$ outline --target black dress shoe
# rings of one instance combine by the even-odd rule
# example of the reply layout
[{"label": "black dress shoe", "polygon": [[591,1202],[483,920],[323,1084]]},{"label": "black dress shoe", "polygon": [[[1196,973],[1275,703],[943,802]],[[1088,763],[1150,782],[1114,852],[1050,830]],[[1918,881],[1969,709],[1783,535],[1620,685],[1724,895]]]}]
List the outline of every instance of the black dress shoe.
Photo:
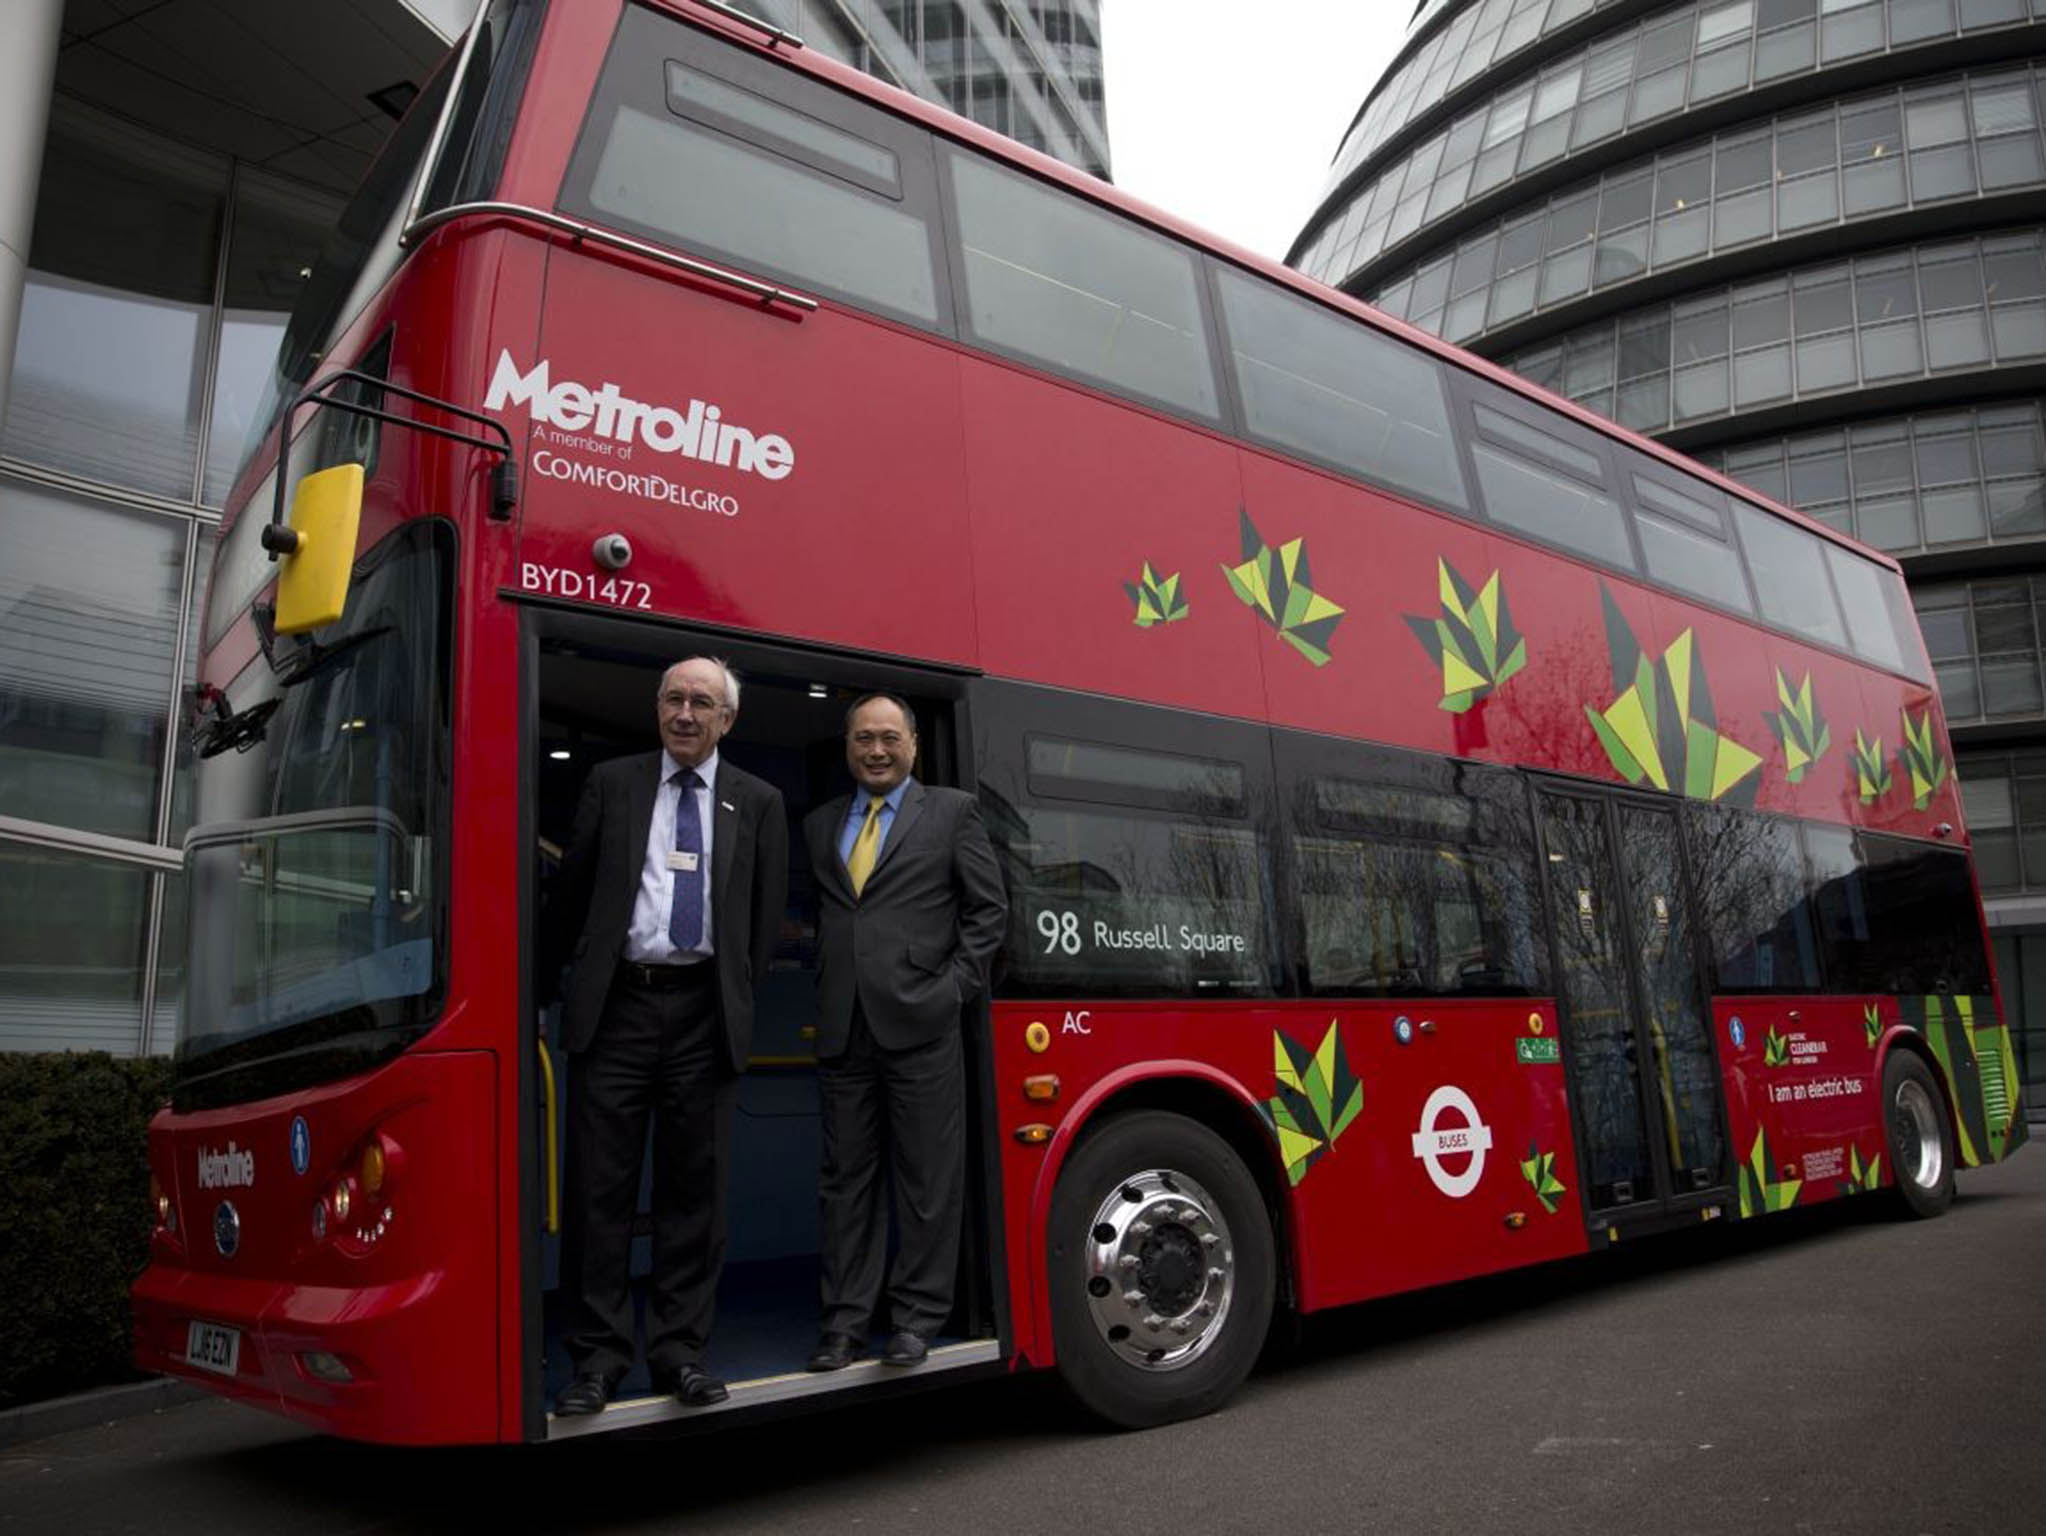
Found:
[{"label": "black dress shoe", "polygon": [[726,1383],[697,1365],[692,1364],[683,1367],[673,1383],[672,1394],[682,1405],[693,1407],[706,1407],[725,1401],[729,1395]]},{"label": "black dress shoe", "polygon": [[924,1338],[908,1330],[899,1330],[890,1336],[886,1343],[881,1358],[884,1364],[896,1366],[912,1366],[922,1362],[927,1358],[928,1344]]},{"label": "black dress shoe", "polygon": [[806,1369],[813,1372],[826,1372],[839,1370],[847,1366],[864,1353],[862,1343],[852,1335],[843,1332],[827,1331],[821,1335],[817,1346],[806,1362]]},{"label": "black dress shoe", "polygon": [[580,1374],[556,1397],[555,1410],[556,1416],[582,1416],[596,1414],[604,1409],[612,1393],[612,1385],[604,1375],[593,1373]]}]

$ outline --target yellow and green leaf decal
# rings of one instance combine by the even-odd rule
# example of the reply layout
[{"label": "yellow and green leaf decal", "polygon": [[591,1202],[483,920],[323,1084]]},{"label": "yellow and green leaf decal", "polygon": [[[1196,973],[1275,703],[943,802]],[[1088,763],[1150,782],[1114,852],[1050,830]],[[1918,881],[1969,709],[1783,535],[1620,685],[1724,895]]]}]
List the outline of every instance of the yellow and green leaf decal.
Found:
[{"label": "yellow and green leaf decal", "polygon": [[1768,1028],[1765,1040],[1764,1064],[1769,1067],[1779,1067],[1789,1065],[1788,1039],[1779,1033],[1773,1025]]},{"label": "yellow and green leaf decal", "polygon": [[1122,583],[1135,606],[1134,624],[1141,628],[1183,620],[1188,616],[1189,608],[1180,590],[1180,577],[1178,573],[1162,578],[1155,574],[1149,562],[1144,562],[1139,581]]},{"label": "yellow and green leaf decal", "polygon": [[1883,1031],[1883,1026],[1878,1005],[1869,1004],[1864,1006],[1863,1019],[1865,1042],[1872,1051],[1878,1044]]},{"label": "yellow and green leaf decal", "polygon": [[1319,1046],[1311,1052],[1274,1031],[1275,1095],[1259,1106],[1262,1115],[1273,1128],[1290,1183],[1297,1186],[1309,1170],[1331,1147],[1362,1109],[1363,1090],[1340,1047],[1338,1020],[1332,1020]]},{"label": "yellow and green leaf decal", "polygon": [[1864,738],[1863,733],[1857,728],[1851,756],[1856,788],[1860,801],[1864,806],[1871,805],[1889,792],[1893,782],[1886,757],[1882,738],[1878,735],[1872,741]]},{"label": "yellow and green leaf decal", "polygon": [[2005,1158],[2028,1138],[2021,1098],[2020,1080],[2009,1028],[1997,1010],[1992,996],[1930,996],[1899,999],[1906,1022],[1919,1027],[1938,1061],[1952,1095],[1955,1133],[1961,1165],[1971,1167]]},{"label": "yellow and green leaf decal", "polygon": [[1913,796],[1913,809],[1925,811],[1932,797],[1946,780],[1950,766],[1935,741],[1929,707],[1914,722],[1908,709],[1903,713],[1904,742],[1899,755],[1908,777]]},{"label": "yellow and green leaf decal", "polygon": [[1444,560],[1438,559],[1439,617],[1404,616],[1421,644],[1441,667],[1443,695],[1439,708],[1460,714],[1504,684],[1527,664],[1527,645],[1514,624],[1496,569],[1480,589],[1474,589]]},{"label": "yellow and green leaf decal", "polygon": [[1615,769],[1631,784],[1648,784],[1695,798],[1739,804],[1752,803],[1758,786],[1759,755],[1718,732],[1707,680],[1691,629],[1686,629],[1668,646],[1658,667],[1644,652],[1608,588],[1601,584],[1616,698],[1602,710],[1586,704],[1585,713]]},{"label": "yellow and green leaf decal", "polygon": [[1839,1191],[1843,1196],[1875,1191],[1881,1187],[1881,1153],[1876,1153],[1865,1163],[1861,1160],[1858,1148],[1850,1144],[1849,1151],[1849,1177],[1839,1183]]},{"label": "yellow and green leaf decal", "polygon": [[1789,1209],[1795,1204],[1803,1182],[1798,1179],[1777,1180],[1770,1178],[1775,1166],[1771,1157],[1765,1132],[1758,1131],[1748,1159],[1737,1171],[1739,1207],[1742,1218]]},{"label": "yellow and green leaf decal", "polygon": [[1561,1195],[1567,1194],[1567,1187],[1554,1174],[1554,1152],[1541,1152],[1532,1141],[1528,1149],[1528,1156],[1519,1163],[1520,1171],[1533,1190],[1536,1197],[1548,1214],[1553,1214],[1557,1211]]},{"label": "yellow and green leaf decal", "polygon": [[1782,708],[1780,712],[1764,712],[1775,730],[1784,751],[1787,779],[1792,783],[1800,783],[1807,770],[1823,756],[1830,746],[1830,729],[1819,710],[1814,696],[1810,673],[1806,672],[1799,687],[1793,691],[1780,667],[1775,670],[1776,693]]},{"label": "yellow and green leaf decal", "polygon": [[1221,567],[1233,591],[1285,640],[1318,668],[1330,660],[1328,644],[1346,610],[1314,589],[1303,539],[1296,538],[1275,549],[1266,544],[1244,509],[1239,511],[1243,562]]}]

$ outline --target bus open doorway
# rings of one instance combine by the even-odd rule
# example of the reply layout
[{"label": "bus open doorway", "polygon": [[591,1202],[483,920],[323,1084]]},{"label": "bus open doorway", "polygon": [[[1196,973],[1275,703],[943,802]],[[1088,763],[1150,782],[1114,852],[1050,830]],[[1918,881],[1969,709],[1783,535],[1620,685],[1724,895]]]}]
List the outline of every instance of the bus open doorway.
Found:
[{"label": "bus open doorway", "polygon": [[[531,616],[527,809],[535,848],[529,954],[536,954],[548,882],[568,837],[582,784],[598,762],[656,751],[655,696],[662,673],[674,660],[701,654],[728,660],[741,682],[741,711],[718,752],[782,792],[789,821],[788,899],[768,973],[756,979],[754,1035],[734,1123],[726,1257],[706,1367],[731,1384],[730,1400],[714,1409],[688,1409],[653,1395],[644,1360],[636,1363],[605,1413],[581,1419],[552,1417],[553,1398],[573,1375],[561,1342],[560,1235],[566,1100],[573,1060],[560,1048],[558,1004],[532,1013],[547,1059],[535,1079],[527,1159],[536,1184],[527,1257],[527,1358],[543,1362],[527,1385],[528,1425],[547,1438],[671,1419],[695,1420],[848,1391],[906,1385],[911,1378],[999,1362],[997,1301],[989,1258],[992,1189],[984,1002],[975,1002],[966,1020],[969,1143],[966,1229],[954,1313],[926,1364],[909,1373],[888,1371],[869,1360],[825,1376],[804,1371],[818,1333],[818,1102],[814,1038],[818,903],[800,828],[809,810],[848,789],[842,722],[852,700],[875,687],[900,693],[916,709],[921,750],[915,773],[926,783],[969,786],[962,679],[580,613],[535,610]],[[650,1169],[643,1167],[631,1254],[635,1315],[640,1320],[651,1261]]]}]

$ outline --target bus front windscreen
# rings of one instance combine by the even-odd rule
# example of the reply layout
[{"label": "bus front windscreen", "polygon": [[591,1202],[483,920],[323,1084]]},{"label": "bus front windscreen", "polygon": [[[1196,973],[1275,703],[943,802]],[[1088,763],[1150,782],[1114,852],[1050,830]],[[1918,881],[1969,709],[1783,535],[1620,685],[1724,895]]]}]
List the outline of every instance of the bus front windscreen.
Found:
[{"label": "bus front windscreen", "polygon": [[226,708],[242,728],[203,747],[195,778],[198,821],[186,844],[190,954],[176,1059],[175,1099],[181,1109],[246,1101],[363,1071],[402,1050],[433,1023],[445,970],[450,628],[455,535],[446,523],[421,520],[390,535],[356,565],[343,618],[296,643],[280,641],[228,687]]}]

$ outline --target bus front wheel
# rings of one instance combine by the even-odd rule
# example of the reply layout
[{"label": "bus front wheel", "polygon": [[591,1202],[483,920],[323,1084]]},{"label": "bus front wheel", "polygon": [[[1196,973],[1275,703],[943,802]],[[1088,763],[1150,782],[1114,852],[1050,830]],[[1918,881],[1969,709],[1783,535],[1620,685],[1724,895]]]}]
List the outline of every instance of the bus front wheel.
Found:
[{"label": "bus front wheel", "polygon": [[1275,1285],[1273,1227],[1257,1185],[1232,1147],[1212,1130],[1176,1114],[1146,1110],[1116,1118],[1084,1139],[1061,1174],[1053,1196],[1048,1244],[1049,1288],[1058,1367],[1067,1388],[1092,1412],[1118,1427],[1141,1428],[1212,1412],[1242,1383],[1258,1356],[1271,1318]]},{"label": "bus front wheel", "polygon": [[1907,1050],[1892,1051],[1883,1074],[1883,1104],[1886,1141],[1902,1207],[1912,1217],[1932,1217],[1946,1210],[1955,1195],[1954,1141],[1940,1088],[1924,1062]]}]

